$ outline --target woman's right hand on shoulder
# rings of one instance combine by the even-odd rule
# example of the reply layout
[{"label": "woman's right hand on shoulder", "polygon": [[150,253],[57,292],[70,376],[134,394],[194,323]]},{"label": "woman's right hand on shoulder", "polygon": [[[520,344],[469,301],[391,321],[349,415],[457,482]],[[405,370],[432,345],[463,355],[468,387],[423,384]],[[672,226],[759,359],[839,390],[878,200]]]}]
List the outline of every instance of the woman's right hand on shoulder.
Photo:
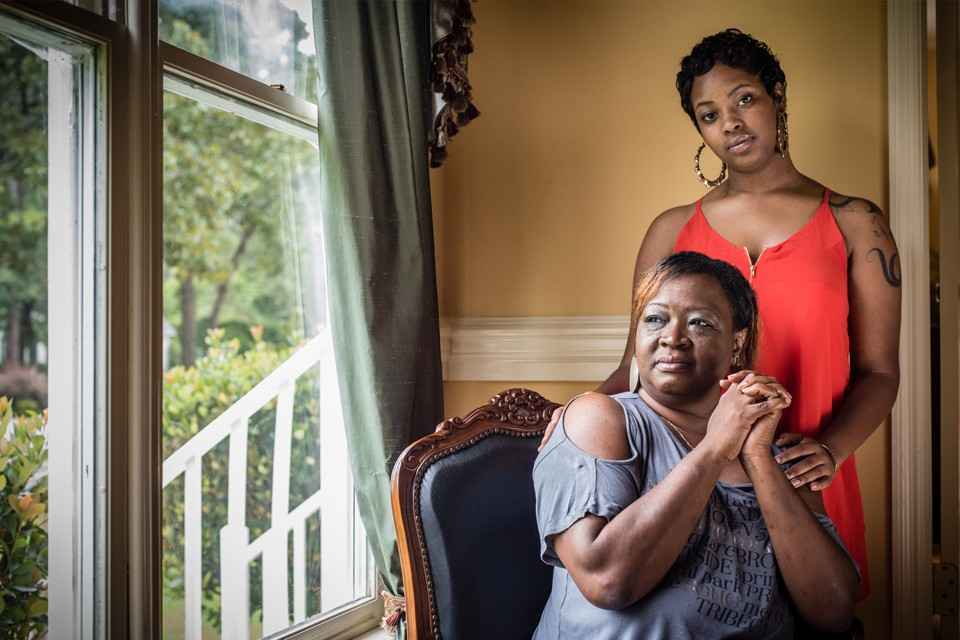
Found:
[{"label": "woman's right hand on shoulder", "polygon": [[703,441],[725,460],[733,460],[739,455],[744,442],[757,420],[770,413],[784,409],[790,404],[790,396],[776,380],[767,376],[760,376],[749,371],[739,372],[737,377],[729,383],[722,385],[724,391],[708,422],[707,433]]}]

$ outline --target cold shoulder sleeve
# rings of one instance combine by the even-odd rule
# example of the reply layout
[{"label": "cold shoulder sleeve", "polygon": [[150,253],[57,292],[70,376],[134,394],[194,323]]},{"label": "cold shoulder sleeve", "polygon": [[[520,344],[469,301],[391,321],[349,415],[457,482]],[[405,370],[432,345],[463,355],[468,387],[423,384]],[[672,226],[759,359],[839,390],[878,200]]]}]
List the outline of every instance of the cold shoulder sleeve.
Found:
[{"label": "cold shoulder sleeve", "polygon": [[553,538],[587,515],[591,514],[610,520],[640,496],[641,478],[643,471],[644,452],[643,439],[636,437],[636,424],[627,416],[627,433],[631,454],[629,458],[622,460],[608,460],[595,457],[581,450],[566,437],[562,417],[550,440],[534,463],[533,476],[536,499],[536,512],[541,544],[541,559],[548,564],[559,567],[563,566],[553,547]]}]

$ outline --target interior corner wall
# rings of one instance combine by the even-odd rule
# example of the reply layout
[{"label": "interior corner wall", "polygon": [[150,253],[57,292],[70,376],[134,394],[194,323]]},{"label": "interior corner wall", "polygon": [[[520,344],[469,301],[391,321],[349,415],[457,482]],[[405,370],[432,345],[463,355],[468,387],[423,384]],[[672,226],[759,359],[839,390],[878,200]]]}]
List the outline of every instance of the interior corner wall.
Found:
[{"label": "interior corner wall", "polygon": [[[881,0],[814,0],[786,2],[628,0],[485,0],[474,5],[477,21],[469,71],[481,116],[453,138],[445,168],[432,172],[441,316],[447,317],[624,315],[628,312],[632,264],[650,220],[666,208],[698,199],[705,191],[693,174],[693,156],[701,139],[680,107],[674,84],[680,58],[703,36],[735,26],[771,44],[787,75],[791,153],[799,170],[839,192],[867,197],[885,206],[887,188],[885,6]],[[870,639],[889,637],[890,501],[889,429],[885,424],[858,452],[858,466],[864,494],[873,595],[857,609]],[[595,385],[581,382],[522,383],[504,382],[449,382],[444,385],[447,416],[462,415],[500,389],[525,385],[558,402]],[[716,158],[708,158],[703,169],[710,176],[720,171]]]}]

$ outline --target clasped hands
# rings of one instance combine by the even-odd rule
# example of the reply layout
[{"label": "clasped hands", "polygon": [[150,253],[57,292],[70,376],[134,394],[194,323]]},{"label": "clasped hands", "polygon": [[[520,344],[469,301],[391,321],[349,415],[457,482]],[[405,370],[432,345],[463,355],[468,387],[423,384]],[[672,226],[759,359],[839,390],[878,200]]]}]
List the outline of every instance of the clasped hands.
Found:
[{"label": "clasped hands", "polygon": [[[728,376],[719,383],[724,393],[709,421],[722,420],[735,428],[739,426],[742,438],[737,454],[742,458],[757,455],[770,455],[770,446],[773,442],[784,449],[775,457],[776,463],[796,462],[784,472],[795,488],[809,485],[810,490],[819,491],[830,485],[837,470],[838,465],[830,449],[815,439],[794,433],[782,433],[774,442],[774,435],[783,410],[792,403],[792,397],[780,383],[770,376],[764,376],[748,370],[742,370]],[[751,420],[749,427],[744,423]]]}]

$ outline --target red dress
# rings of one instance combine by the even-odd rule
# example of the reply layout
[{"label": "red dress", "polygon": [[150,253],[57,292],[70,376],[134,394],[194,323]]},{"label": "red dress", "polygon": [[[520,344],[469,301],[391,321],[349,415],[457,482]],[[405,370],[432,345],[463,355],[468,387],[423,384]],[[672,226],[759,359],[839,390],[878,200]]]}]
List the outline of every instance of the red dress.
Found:
[{"label": "red dress", "polygon": [[[826,426],[843,399],[850,375],[848,320],[848,280],[846,244],[829,207],[829,191],[825,190],[822,203],[806,224],[784,242],[764,249],[752,265],[747,250],[728,241],[710,226],[697,200],[695,214],[679,232],[673,251],[696,251],[736,266],[751,283],[756,293],[760,312],[761,330],[756,370],[775,377],[793,394],[793,403],[784,413],[781,424],[784,430],[814,437]],[[823,493],[825,508],[862,573],[861,598],[869,593],[863,509],[854,456],[850,455],[841,466],[832,483]]]}]

